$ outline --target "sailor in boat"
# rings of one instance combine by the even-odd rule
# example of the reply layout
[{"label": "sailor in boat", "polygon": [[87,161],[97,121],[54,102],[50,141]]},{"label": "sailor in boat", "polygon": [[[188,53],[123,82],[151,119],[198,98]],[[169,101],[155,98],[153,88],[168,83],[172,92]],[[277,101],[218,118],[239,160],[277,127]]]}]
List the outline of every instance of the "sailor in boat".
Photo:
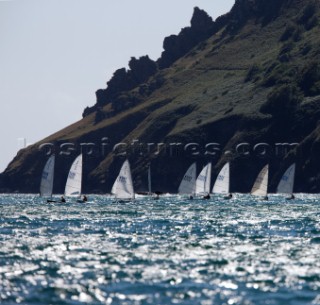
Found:
[{"label": "sailor in boat", "polygon": [[191,194],[189,197],[189,200],[193,200],[193,196]]},{"label": "sailor in boat", "polygon": [[229,195],[225,196],[224,199],[227,200],[234,198],[233,197],[233,196],[230,192]]},{"label": "sailor in boat", "polygon": [[202,200],[203,199],[206,200],[210,199],[210,194],[208,193],[207,195],[203,196]]},{"label": "sailor in boat", "polygon": [[295,199],[295,196],[293,194],[288,198],[285,199],[287,200],[291,200]]},{"label": "sailor in boat", "polygon": [[268,196],[265,196],[263,199],[263,200],[268,201]]},{"label": "sailor in boat", "polygon": [[61,196],[60,201],[53,200],[49,199],[48,198],[47,203],[65,203],[66,201],[64,197],[65,196]]},{"label": "sailor in boat", "polygon": [[86,195],[83,195],[82,199],[78,199],[77,202],[80,203],[84,203],[88,201],[88,200]]},{"label": "sailor in boat", "polygon": [[161,191],[157,191],[153,194],[155,194],[155,196],[151,198],[154,200],[159,200],[160,199],[160,195],[163,194]]}]

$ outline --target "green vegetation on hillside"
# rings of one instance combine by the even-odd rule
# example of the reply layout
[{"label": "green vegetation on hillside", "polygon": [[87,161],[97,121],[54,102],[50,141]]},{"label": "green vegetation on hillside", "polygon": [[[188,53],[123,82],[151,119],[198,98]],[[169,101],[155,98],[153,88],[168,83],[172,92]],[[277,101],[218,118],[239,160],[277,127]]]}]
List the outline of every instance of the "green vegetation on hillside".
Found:
[{"label": "green vegetation on hillside", "polygon": [[[97,91],[97,104],[86,110],[83,119],[19,153],[2,175],[0,181],[3,190],[38,191],[41,170],[46,158],[45,154],[38,149],[39,145],[50,142],[58,155],[55,191],[60,193],[63,188],[69,166],[76,155],[84,147],[83,143],[95,143],[94,152],[84,156],[85,175],[84,192],[109,192],[123,159],[128,156],[132,164],[136,190],[142,187],[148,164],[152,164],[154,186],[157,190],[175,192],[186,169],[192,161],[197,161],[199,169],[210,160],[214,165],[213,179],[225,161],[231,161],[231,191],[249,192],[256,175],[264,164],[270,163],[271,188],[273,192],[282,173],[291,162],[297,162],[296,191],[312,192],[320,191],[320,162],[316,161],[320,153],[320,130],[318,126],[320,115],[320,47],[319,2],[312,0],[258,1],[238,0],[232,11],[214,22],[204,13],[196,8],[197,19],[193,18],[192,27],[169,41],[183,47],[179,52],[172,45],[167,47],[165,58],[174,58],[168,53],[175,51],[175,60],[164,66],[152,62],[146,57],[131,60],[131,71],[118,70],[106,88]],[[201,30],[201,17],[210,31],[206,31],[201,41],[195,41],[193,35]],[[61,154],[60,145],[66,142],[74,143],[74,149],[70,155]],[[116,143],[126,143],[127,156],[120,156],[124,151],[111,151]],[[293,149],[279,151],[278,143],[291,143]],[[259,143],[267,143],[269,148],[262,150]],[[219,149],[213,149],[212,143],[219,143]],[[134,74],[144,70],[142,75]],[[123,83],[124,79],[131,83]]]}]

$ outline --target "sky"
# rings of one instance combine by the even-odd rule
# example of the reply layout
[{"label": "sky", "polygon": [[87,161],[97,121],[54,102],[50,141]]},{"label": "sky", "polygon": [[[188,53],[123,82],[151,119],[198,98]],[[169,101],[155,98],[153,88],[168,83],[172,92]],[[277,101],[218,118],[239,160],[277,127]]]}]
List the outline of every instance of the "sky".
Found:
[{"label": "sky", "polygon": [[59,130],[81,119],[84,108],[95,104],[95,92],[101,88],[106,88],[106,83],[117,69],[128,66],[129,58],[147,55],[154,60],[158,59],[163,51],[162,44],[165,37],[174,34],[178,34],[183,27],[189,26],[194,6],[203,9],[214,19],[230,10],[236,0],[185,0],[181,1],[169,0],[154,1],[146,0],[28,0],[0,0],[0,123],[1,135],[0,172],[4,170],[8,164],[15,156],[18,150],[26,145],[34,143]]}]

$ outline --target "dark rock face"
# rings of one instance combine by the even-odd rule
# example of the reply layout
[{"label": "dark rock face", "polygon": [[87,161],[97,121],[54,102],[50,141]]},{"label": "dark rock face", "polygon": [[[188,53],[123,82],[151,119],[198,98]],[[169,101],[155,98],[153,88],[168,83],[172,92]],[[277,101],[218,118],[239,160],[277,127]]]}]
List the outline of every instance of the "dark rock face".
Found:
[{"label": "dark rock face", "polygon": [[95,124],[97,124],[107,118],[106,114],[100,109],[102,108],[98,108],[95,113],[95,121],[94,119]]},{"label": "dark rock face", "polygon": [[315,96],[320,94],[320,65],[317,61],[313,61],[309,63],[303,68],[303,69],[300,76],[299,83],[306,96]]},{"label": "dark rock face", "polygon": [[179,34],[170,36],[165,38],[163,45],[164,51],[158,61],[159,68],[162,69],[169,67],[171,64],[184,55],[199,43],[214,34],[217,28],[211,17],[204,11],[196,7],[194,10],[193,16],[191,20],[191,27],[187,27],[183,28]]},{"label": "dark rock face", "polygon": [[267,1],[263,0],[237,0],[231,12],[231,17],[234,22],[238,25],[238,30],[249,18],[254,18],[261,21],[264,25],[273,20],[277,18],[279,14],[282,7],[288,4],[292,0],[271,0]]},{"label": "dark rock face", "polygon": [[178,35],[172,35],[165,38],[163,44],[163,51],[161,57],[155,62],[147,56],[143,56],[138,59],[132,57],[129,63],[129,70],[122,68],[115,71],[112,77],[107,83],[107,89],[99,89],[96,93],[96,104],[92,107],[87,107],[83,113],[84,117],[94,112],[98,109],[112,102],[113,108],[117,111],[123,109],[122,105],[131,103],[124,103],[122,98],[118,99],[121,92],[132,90],[134,88],[145,82],[160,69],[164,69],[170,67],[174,62],[188,53],[194,47],[214,34],[227,24],[227,32],[232,33],[240,30],[249,18],[255,18],[265,24],[276,18],[279,14],[282,7],[288,4],[292,0],[237,0],[230,13],[220,17],[215,21],[203,10],[195,6],[193,15],[191,19],[191,26],[183,28]]},{"label": "dark rock face", "polygon": [[[96,104],[92,107],[87,107],[83,113],[83,117],[87,116],[95,111],[100,107],[112,102],[113,108],[118,110],[123,108],[123,98],[119,100],[119,96],[122,92],[131,90],[136,87],[145,82],[160,69],[163,69],[168,67],[178,59],[183,56],[199,43],[204,40],[210,37],[218,28],[215,24],[210,16],[204,11],[196,7],[191,20],[191,27],[187,27],[182,30],[179,35],[172,35],[165,38],[163,45],[164,51],[156,63],[147,56],[143,56],[138,59],[132,57],[129,63],[129,70],[122,68],[115,71],[112,77],[107,83],[107,89],[99,89],[96,93]],[[217,24],[221,27],[227,20],[222,17]]]},{"label": "dark rock face", "polygon": [[83,117],[85,117],[98,110],[101,110],[101,106],[102,107],[107,104],[108,104],[108,100],[106,90],[104,89],[100,89],[96,91],[96,105],[95,105],[92,107],[87,107],[85,108],[83,113]]},{"label": "dark rock face", "polygon": [[98,109],[110,103],[114,106],[115,109],[121,109],[123,108],[116,104],[119,102],[121,104],[121,99],[119,100],[119,96],[122,92],[131,90],[141,84],[145,82],[150,76],[154,75],[157,71],[157,64],[147,56],[143,56],[138,59],[132,57],[129,63],[129,70],[122,68],[115,71],[112,78],[107,82],[107,89],[99,89],[96,93],[96,105],[90,108],[88,106],[83,113],[83,117],[84,117],[92,113]]},{"label": "dark rock face", "polygon": [[129,63],[129,65],[130,71],[128,72],[129,76],[134,84],[134,87],[146,81],[150,76],[154,75],[157,71],[157,66],[155,62],[151,60],[148,56],[143,56],[145,57],[141,57],[138,59],[132,57]]}]

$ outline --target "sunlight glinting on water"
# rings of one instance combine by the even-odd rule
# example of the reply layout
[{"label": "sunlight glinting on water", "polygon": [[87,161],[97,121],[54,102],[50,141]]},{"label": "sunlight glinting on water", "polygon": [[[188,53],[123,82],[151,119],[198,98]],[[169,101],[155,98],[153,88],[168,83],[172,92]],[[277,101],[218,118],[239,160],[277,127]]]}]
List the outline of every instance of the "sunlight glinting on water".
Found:
[{"label": "sunlight glinting on water", "polygon": [[160,304],[255,304],[289,304],[316,304],[320,285],[320,232],[318,196],[301,194],[292,202],[287,202],[280,196],[270,196],[270,202],[258,201],[248,195],[236,194],[236,200],[224,201],[219,197],[206,201],[198,200],[188,201],[173,197],[166,197],[156,201],[140,199],[132,203],[116,203],[103,196],[92,196],[89,204],[46,204],[43,199],[30,195],[0,195],[0,242],[0,304],[7,304]]}]

